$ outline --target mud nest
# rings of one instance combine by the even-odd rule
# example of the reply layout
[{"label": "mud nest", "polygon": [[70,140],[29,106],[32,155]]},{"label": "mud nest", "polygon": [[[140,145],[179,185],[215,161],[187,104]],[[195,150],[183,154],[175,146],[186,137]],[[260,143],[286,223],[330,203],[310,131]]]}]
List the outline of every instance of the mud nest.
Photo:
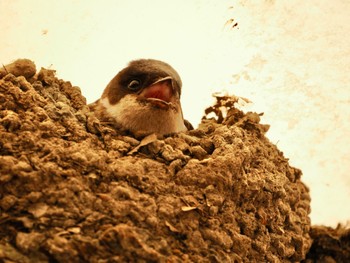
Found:
[{"label": "mud nest", "polygon": [[216,117],[212,118],[204,117],[198,128],[189,132],[179,133],[162,139],[138,140],[101,123],[89,109],[79,89],[68,82],[57,79],[53,70],[42,69],[37,74],[32,61],[22,60],[27,65],[12,72],[8,67],[0,73],[0,226],[0,260],[7,262],[277,262],[302,261],[311,246],[309,213],[310,209],[310,197],[307,187],[300,181],[301,171],[290,166],[287,159],[264,135],[268,127],[259,123],[259,115],[255,113],[244,113],[235,107],[238,98],[218,96],[216,105],[207,109],[207,113],[214,112]]}]

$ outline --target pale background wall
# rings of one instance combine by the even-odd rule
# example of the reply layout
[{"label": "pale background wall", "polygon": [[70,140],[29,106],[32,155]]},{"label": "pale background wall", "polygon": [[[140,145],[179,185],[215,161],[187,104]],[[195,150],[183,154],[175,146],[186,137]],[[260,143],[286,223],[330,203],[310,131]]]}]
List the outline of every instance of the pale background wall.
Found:
[{"label": "pale background wall", "polygon": [[[182,103],[186,117],[195,124],[199,122],[205,107],[212,103],[211,93],[224,89],[237,95],[247,97],[255,103],[248,108],[259,112],[266,112],[262,122],[272,124],[268,136],[290,159],[291,164],[302,169],[304,174],[303,180],[309,185],[313,199],[311,217],[313,224],[335,225],[350,219],[350,156],[350,73],[350,2],[346,0],[309,0],[216,1],[202,0],[193,1],[181,0],[166,1],[158,0],[149,1],[123,0],[0,0],[0,63],[6,64],[17,58],[29,58],[35,61],[38,67],[50,67],[57,70],[58,76],[80,87],[90,103],[96,100],[109,80],[130,60],[138,58],[154,58],[166,61],[179,71],[184,83]],[[230,24],[224,24],[232,17],[239,23],[238,28],[230,29]]]}]

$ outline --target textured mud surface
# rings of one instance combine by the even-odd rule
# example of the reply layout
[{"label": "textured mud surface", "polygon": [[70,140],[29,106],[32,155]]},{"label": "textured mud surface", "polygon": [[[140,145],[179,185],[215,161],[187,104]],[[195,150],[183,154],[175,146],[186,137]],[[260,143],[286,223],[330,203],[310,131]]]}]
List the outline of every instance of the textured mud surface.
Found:
[{"label": "textured mud surface", "polygon": [[[259,124],[259,115],[254,113],[243,113],[234,107],[237,98],[220,97],[216,106],[207,109],[207,113],[214,112],[219,116],[215,119],[203,119],[198,129],[185,133],[180,133],[160,140],[149,138],[141,141],[102,124],[90,111],[79,89],[68,82],[55,78],[54,71],[43,69],[35,75],[35,65],[24,60],[26,72],[34,69],[34,73],[23,75],[6,70],[0,82],[0,260],[7,262],[281,262],[293,262],[303,260],[311,245],[309,213],[310,209],[310,199],[307,187],[300,181],[301,171],[289,166],[288,161],[278,149],[265,138],[266,126]],[[220,106],[228,109],[227,116],[221,115]]]},{"label": "textured mud surface", "polygon": [[305,262],[309,263],[310,262],[340,263],[345,263],[350,262],[350,230],[349,226],[344,226],[338,225],[337,228],[333,229],[329,227],[321,226],[313,226],[310,232],[310,236],[313,238],[313,243],[307,255],[307,259]]}]

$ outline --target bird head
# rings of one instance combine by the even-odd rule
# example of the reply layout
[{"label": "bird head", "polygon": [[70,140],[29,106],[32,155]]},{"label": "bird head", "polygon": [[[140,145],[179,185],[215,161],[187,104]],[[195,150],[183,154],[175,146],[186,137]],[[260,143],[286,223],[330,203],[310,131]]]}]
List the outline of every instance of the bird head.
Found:
[{"label": "bird head", "polygon": [[129,131],[136,136],[154,133],[160,136],[185,131],[191,128],[183,117],[180,101],[182,83],[178,74],[171,66],[164,62],[151,59],[139,59],[131,62],[112,79],[105,89],[97,105],[96,112],[98,116],[102,119],[108,118],[119,129]]},{"label": "bird head", "polygon": [[160,108],[166,108],[178,102],[180,98],[182,82],[177,72],[168,64],[159,60],[147,59],[141,59],[130,62],[127,67],[120,71],[111,81],[106,88],[101,98],[108,97],[110,104],[115,104],[128,94],[132,94],[136,95],[138,100]]}]

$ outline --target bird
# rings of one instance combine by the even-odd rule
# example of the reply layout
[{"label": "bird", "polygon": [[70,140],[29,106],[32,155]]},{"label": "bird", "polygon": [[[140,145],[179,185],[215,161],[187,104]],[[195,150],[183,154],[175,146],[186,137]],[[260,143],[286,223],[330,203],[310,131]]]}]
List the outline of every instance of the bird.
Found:
[{"label": "bird", "polygon": [[115,127],[120,130],[129,132],[136,137],[144,137],[151,134],[155,134],[159,137],[194,129],[191,123],[184,119],[180,101],[182,82],[180,77],[176,70],[168,64],[162,61],[153,59],[138,59],[130,62],[125,68],[118,72],[105,88],[100,98],[89,106],[99,120],[111,124]]}]

